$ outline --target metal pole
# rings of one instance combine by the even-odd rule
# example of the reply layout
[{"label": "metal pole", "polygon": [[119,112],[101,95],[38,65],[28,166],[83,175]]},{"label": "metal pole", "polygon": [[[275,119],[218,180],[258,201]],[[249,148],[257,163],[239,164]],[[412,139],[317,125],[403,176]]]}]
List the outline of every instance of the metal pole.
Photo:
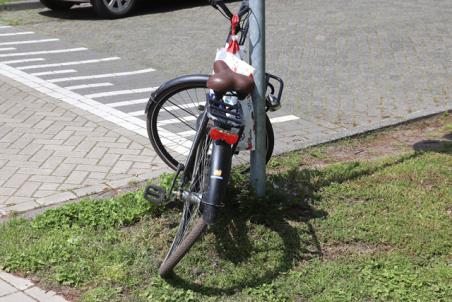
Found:
[{"label": "metal pole", "polygon": [[265,0],[250,0],[249,5],[251,10],[250,21],[250,63],[256,68],[254,76],[255,84],[255,88],[252,95],[255,116],[256,134],[256,150],[251,152],[251,182],[255,189],[257,197],[263,197],[265,194],[265,184],[266,180],[265,167],[266,163],[265,159],[266,155],[266,133],[265,110],[265,94],[266,90],[265,71]]}]

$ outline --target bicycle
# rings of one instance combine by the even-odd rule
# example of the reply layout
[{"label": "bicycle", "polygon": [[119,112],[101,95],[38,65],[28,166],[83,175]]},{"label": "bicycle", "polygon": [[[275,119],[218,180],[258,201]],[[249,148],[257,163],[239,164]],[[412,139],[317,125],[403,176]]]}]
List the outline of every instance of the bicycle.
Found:
[{"label": "bicycle", "polygon": [[[176,235],[170,248],[159,269],[159,275],[166,278],[210,224],[214,224],[218,209],[223,206],[223,200],[229,180],[233,159],[237,157],[240,151],[253,148],[253,138],[254,124],[250,94],[254,86],[254,78],[233,72],[223,60],[215,60],[213,75],[186,75],[171,80],[163,84],[152,94],[146,107],[147,129],[150,142],[162,160],[171,168],[176,171],[171,187],[167,193],[163,188],[149,184],[145,189],[145,198],[154,203],[160,205],[175,201],[183,202],[182,215]],[[250,9],[247,1],[243,0],[237,14],[232,13],[222,0],[211,0],[208,2],[232,23],[226,40],[227,46],[237,49],[244,45],[248,35]],[[267,84],[266,109],[272,111],[279,109],[284,83],[279,77],[266,73]],[[266,157],[267,163],[273,153],[274,137],[272,126],[266,115]],[[274,93],[279,85],[278,94]]]}]

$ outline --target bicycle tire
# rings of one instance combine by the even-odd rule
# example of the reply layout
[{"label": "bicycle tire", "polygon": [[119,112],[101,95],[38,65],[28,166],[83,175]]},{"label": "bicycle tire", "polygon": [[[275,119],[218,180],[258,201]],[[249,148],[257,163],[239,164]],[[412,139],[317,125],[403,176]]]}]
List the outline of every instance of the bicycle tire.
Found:
[{"label": "bicycle tire", "polygon": [[159,275],[163,278],[167,277],[171,273],[174,268],[186,254],[192,246],[201,236],[204,232],[207,226],[207,225],[202,218],[199,218],[190,232],[180,244],[176,250],[166,259],[162,263],[159,269]]},{"label": "bicycle tire", "polygon": [[[172,244],[167,254],[160,267],[159,272],[160,276],[166,277],[188,251],[196,240],[200,237],[206,227],[201,212],[201,202],[195,203],[185,200],[178,228]],[[201,140],[197,146],[194,156],[194,163],[192,171],[184,171],[184,173],[191,173],[190,183],[186,185],[188,186],[187,191],[198,194],[203,199],[207,192],[209,187],[210,171],[210,158],[209,151],[213,142],[207,134],[207,129],[201,129]]]},{"label": "bicycle tire", "polygon": [[[146,120],[148,136],[154,149],[161,159],[173,170],[177,170],[178,165],[185,163],[186,157],[166,147],[162,140],[169,140],[159,133],[158,121],[159,115],[167,102],[172,109],[177,105],[176,95],[186,94],[190,95],[187,91],[200,89],[208,91],[207,85],[208,75],[187,75],[169,81],[164,84],[153,94],[148,103],[146,110],[147,116]],[[267,163],[270,160],[274,146],[274,134],[272,126],[268,116],[266,116],[267,146],[266,159]],[[187,106],[192,104],[182,102],[180,110],[174,110],[188,113]],[[206,99],[198,100],[198,105],[205,105]],[[189,142],[185,142],[186,144],[185,148],[188,150],[190,146]],[[196,105],[191,96],[188,102],[192,101],[193,105]],[[175,148],[181,148],[175,141]],[[176,118],[176,115],[168,111],[169,114]],[[196,114],[192,111],[193,118],[196,118]],[[189,122],[181,121],[181,124],[186,124]],[[181,132],[188,132],[186,130]]]}]

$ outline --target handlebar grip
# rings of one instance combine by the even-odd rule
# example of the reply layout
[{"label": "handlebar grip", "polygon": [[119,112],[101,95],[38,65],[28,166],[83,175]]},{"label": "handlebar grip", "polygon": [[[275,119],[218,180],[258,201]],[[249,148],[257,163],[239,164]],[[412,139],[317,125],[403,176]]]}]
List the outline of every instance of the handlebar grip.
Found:
[{"label": "handlebar grip", "polygon": [[244,15],[250,10],[249,6],[249,2],[247,0],[243,0],[241,5],[237,14],[239,17],[240,18]]},{"label": "handlebar grip", "polygon": [[228,18],[232,19],[233,15],[231,11],[230,11],[222,0],[209,0],[209,3],[214,7],[218,9],[221,8],[221,10],[225,13]]}]

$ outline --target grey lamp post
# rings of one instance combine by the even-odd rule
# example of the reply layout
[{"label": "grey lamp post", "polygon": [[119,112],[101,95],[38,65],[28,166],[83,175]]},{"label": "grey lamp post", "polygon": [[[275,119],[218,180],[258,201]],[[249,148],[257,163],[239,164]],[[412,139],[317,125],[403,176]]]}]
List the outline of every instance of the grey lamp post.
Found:
[{"label": "grey lamp post", "polygon": [[250,21],[250,61],[254,68],[256,68],[254,76],[255,84],[255,88],[252,94],[252,98],[254,107],[256,131],[256,150],[251,152],[251,182],[255,189],[257,197],[261,197],[265,196],[266,176],[265,168],[266,162],[266,134],[265,111],[265,94],[266,90],[265,71],[265,0],[250,0],[249,5],[251,10]]}]

